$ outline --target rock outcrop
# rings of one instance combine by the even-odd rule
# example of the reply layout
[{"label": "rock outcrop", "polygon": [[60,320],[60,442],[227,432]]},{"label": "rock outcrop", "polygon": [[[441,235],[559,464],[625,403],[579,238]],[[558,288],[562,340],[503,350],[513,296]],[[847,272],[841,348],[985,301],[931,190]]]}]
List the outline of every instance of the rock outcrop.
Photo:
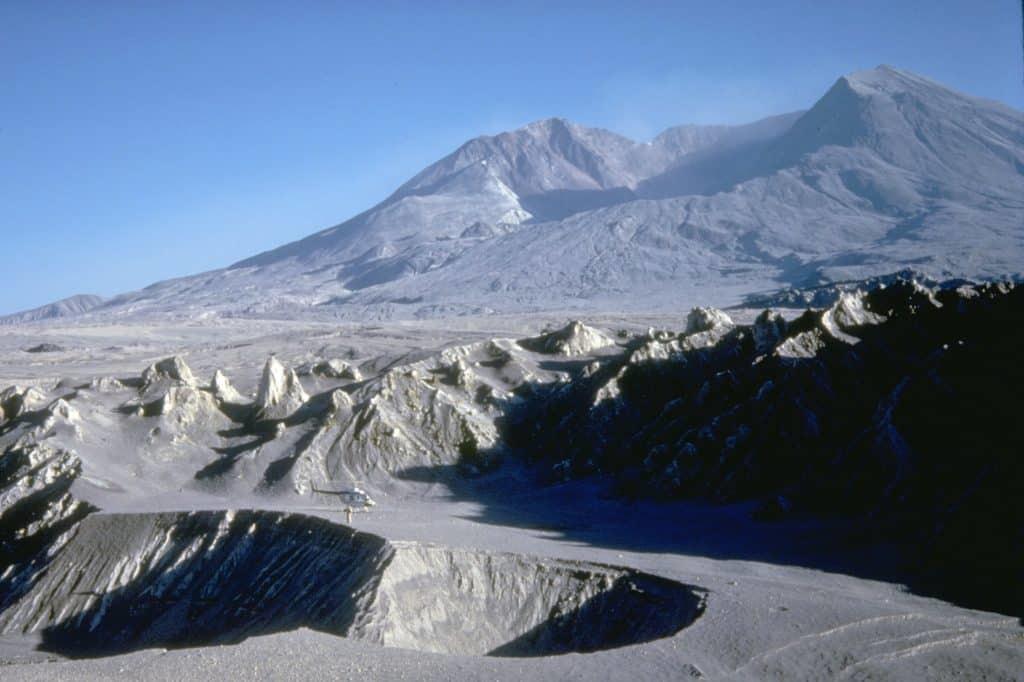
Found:
[{"label": "rock outcrop", "polygon": [[246,402],[244,397],[237,391],[223,371],[219,369],[215,371],[211,381],[211,389],[215,397],[222,402],[233,404],[240,404]]},{"label": "rock outcrop", "polygon": [[142,375],[144,386],[148,387],[157,385],[163,382],[173,382],[190,386],[196,385],[196,380],[190,368],[180,356],[174,356],[155,363],[147,368]]},{"label": "rock outcrop", "polygon": [[564,327],[555,331],[519,341],[519,345],[528,350],[541,353],[566,356],[575,356],[588,354],[615,344],[614,339],[602,332],[586,325],[579,321],[572,321]]},{"label": "rock outcrop", "polygon": [[725,329],[734,326],[732,319],[724,312],[715,308],[703,307],[694,307],[687,316],[686,328],[684,334],[688,335],[720,329]]},{"label": "rock outcrop", "polygon": [[275,357],[271,356],[266,363],[260,380],[256,399],[254,404],[258,415],[264,419],[283,419],[289,416],[302,405],[309,400],[309,396],[303,387],[299,378],[294,370],[286,367]]},{"label": "rock outcrop", "polygon": [[322,360],[312,364],[308,365],[297,371],[301,375],[313,375],[326,378],[335,379],[346,379],[354,381],[359,381],[363,378],[358,368],[347,362],[336,358],[334,359]]}]

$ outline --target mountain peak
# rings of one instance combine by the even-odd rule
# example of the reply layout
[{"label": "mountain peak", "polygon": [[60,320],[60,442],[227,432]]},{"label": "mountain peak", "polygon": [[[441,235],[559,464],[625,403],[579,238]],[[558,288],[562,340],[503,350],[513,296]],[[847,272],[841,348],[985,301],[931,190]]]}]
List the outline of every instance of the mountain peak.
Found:
[{"label": "mountain peak", "polygon": [[[955,140],[951,147],[962,151],[971,148],[987,156],[972,160],[981,169],[1003,166],[1013,154],[1007,151],[1019,142],[1019,125],[1015,126],[1012,119],[1020,115],[1005,107],[963,94],[914,73],[885,64],[872,69],[857,71],[842,76],[794,126],[779,143],[781,163],[787,164],[807,153],[829,146],[870,148],[888,163],[917,172],[929,167],[938,173],[951,159],[938,158],[932,146],[944,147]],[[952,124],[957,120],[965,122],[960,127]]]},{"label": "mountain peak", "polygon": [[527,131],[548,131],[565,129],[568,130],[579,129],[581,126],[563,117],[550,117],[536,120],[529,123],[518,130]]},{"label": "mountain peak", "polygon": [[890,93],[920,89],[936,89],[947,92],[952,92],[940,84],[911,72],[883,64],[871,69],[856,71],[843,76],[839,80],[855,90],[863,93],[869,91]]},{"label": "mountain peak", "polygon": [[678,126],[643,144],[559,117],[540,119],[512,131],[472,139],[409,180],[384,201],[345,223],[238,263],[227,271],[160,284],[104,306],[181,306],[201,295],[217,309],[288,310],[295,305],[331,304],[346,316],[363,306],[398,306],[432,316],[453,310],[507,309],[616,299],[662,301],[676,284],[716,291],[825,277],[860,277],[913,265],[971,277],[1020,269],[1020,196],[1024,196],[1024,115],[1007,107],[964,95],[907,71],[885,65],[844,75],[809,110],[774,117],[743,126]]}]

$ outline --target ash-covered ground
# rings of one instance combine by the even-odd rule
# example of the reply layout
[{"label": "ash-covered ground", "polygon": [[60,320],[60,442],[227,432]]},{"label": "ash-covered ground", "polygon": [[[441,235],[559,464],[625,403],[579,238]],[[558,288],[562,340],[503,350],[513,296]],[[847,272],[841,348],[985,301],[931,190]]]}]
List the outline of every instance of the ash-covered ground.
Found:
[{"label": "ash-covered ground", "polygon": [[1024,329],[1021,291],[1010,284],[928,286],[898,278],[870,291],[840,291],[814,311],[702,308],[676,315],[491,316],[381,324],[243,320],[17,325],[0,331],[0,466],[0,652],[5,679],[308,677],[437,678],[1016,679],[1024,665],[1021,519],[1016,497],[1022,488],[1017,350]]}]

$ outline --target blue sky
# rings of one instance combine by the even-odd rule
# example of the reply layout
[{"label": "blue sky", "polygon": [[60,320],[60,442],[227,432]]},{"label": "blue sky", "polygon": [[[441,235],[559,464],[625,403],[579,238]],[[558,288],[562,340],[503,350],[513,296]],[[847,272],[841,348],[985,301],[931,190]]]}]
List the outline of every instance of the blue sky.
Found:
[{"label": "blue sky", "polygon": [[0,230],[6,285],[0,289],[0,313],[34,306],[76,293],[111,295],[163,279],[216,268],[339,222],[381,200],[405,179],[476,134],[494,133],[555,114],[643,139],[678,123],[737,123],[809,106],[843,73],[886,63],[918,72],[961,90],[1023,108],[1020,4],[1010,0],[922,2],[831,1],[782,2],[374,2],[52,2],[0,2]]}]

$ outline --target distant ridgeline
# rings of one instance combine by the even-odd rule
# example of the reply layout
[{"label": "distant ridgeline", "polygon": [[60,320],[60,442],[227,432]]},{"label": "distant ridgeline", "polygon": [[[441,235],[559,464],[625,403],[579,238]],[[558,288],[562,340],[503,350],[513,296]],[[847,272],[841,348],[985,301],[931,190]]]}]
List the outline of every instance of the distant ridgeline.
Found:
[{"label": "distant ridgeline", "polygon": [[59,301],[32,309],[0,317],[0,326],[42,321],[76,316],[94,309],[104,303],[104,298],[93,295],[76,295]]},{"label": "distant ridgeline", "polygon": [[[834,282],[820,281],[800,287],[789,287],[769,293],[748,295],[737,308],[823,308],[834,304],[843,292],[852,292],[900,283],[916,282],[920,285],[944,290],[982,283],[980,281],[961,278],[938,281],[926,273],[911,269],[904,269],[894,273],[872,277],[860,280],[850,280]],[[991,280],[1012,282],[1017,286],[1024,278],[1020,273]]]}]

